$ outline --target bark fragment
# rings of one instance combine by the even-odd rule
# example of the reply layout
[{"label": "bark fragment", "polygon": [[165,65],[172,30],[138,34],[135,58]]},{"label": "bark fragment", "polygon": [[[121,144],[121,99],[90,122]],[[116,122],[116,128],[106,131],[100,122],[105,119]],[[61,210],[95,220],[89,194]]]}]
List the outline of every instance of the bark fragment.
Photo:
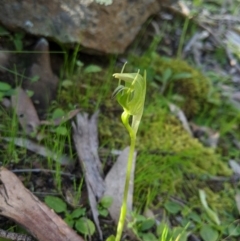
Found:
[{"label": "bark fragment", "polygon": [[2,167],[0,169],[0,211],[2,215],[11,219],[15,221],[27,229],[34,237],[40,241],[45,241],[49,240],[54,241],[84,241],[81,237],[76,234],[55,212],[50,209],[28,190],[24,186],[15,174]]}]

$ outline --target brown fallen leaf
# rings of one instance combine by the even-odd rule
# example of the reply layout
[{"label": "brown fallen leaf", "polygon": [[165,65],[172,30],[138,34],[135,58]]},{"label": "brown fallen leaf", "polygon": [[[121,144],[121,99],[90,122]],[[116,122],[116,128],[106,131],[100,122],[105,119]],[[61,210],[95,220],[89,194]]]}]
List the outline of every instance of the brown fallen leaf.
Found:
[{"label": "brown fallen leaf", "polygon": [[12,107],[15,111],[21,126],[27,135],[32,135],[37,133],[37,130],[40,124],[40,121],[38,115],[34,106],[31,100],[24,90],[20,87],[18,87],[15,94],[11,96],[11,99]]}]

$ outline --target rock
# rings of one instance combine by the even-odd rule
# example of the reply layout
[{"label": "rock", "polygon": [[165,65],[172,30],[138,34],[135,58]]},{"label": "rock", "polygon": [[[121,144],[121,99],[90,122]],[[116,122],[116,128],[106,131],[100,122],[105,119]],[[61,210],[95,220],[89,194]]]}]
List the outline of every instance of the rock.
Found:
[{"label": "rock", "polygon": [[41,0],[37,1],[27,0],[22,1],[14,0],[0,0],[0,22],[3,26],[12,31],[24,30],[26,32],[34,35],[47,37],[61,43],[68,44],[79,44],[88,49],[103,53],[123,53],[129,44],[133,41],[140,29],[142,24],[146,21],[149,16],[157,13],[160,9],[161,3],[167,0],[144,0],[140,1],[132,0],[113,0],[112,4],[107,6],[98,4],[92,0],[61,0],[49,1]]}]

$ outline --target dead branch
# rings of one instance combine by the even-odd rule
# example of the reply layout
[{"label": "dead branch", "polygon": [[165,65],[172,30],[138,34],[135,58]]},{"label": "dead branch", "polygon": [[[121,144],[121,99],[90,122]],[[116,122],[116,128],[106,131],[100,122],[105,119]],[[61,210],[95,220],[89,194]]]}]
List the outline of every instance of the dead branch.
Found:
[{"label": "dead branch", "polygon": [[0,169],[0,211],[2,215],[11,219],[15,221],[24,227],[36,238],[40,241],[84,241],[81,237],[76,234],[61,218],[50,209],[28,190],[24,186],[15,174],[2,167]]}]

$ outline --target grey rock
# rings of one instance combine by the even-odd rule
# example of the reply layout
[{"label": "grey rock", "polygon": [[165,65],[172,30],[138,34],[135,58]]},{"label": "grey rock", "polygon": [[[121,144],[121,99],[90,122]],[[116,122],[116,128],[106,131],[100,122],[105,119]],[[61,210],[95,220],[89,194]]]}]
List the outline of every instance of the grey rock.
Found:
[{"label": "grey rock", "polygon": [[30,0],[18,1],[20,0],[0,0],[0,23],[9,30],[16,31],[23,30],[28,33],[39,36],[43,36],[64,44],[69,44],[73,46],[79,44],[88,49],[103,53],[123,53],[129,44],[133,41],[140,29],[142,24],[152,15],[159,12],[161,3],[168,2],[165,0],[144,0],[140,1],[132,0],[113,0],[112,4],[107,6],[98,4],[92,0],[50,0],[52,1],[40,0],[36,1]]}]

